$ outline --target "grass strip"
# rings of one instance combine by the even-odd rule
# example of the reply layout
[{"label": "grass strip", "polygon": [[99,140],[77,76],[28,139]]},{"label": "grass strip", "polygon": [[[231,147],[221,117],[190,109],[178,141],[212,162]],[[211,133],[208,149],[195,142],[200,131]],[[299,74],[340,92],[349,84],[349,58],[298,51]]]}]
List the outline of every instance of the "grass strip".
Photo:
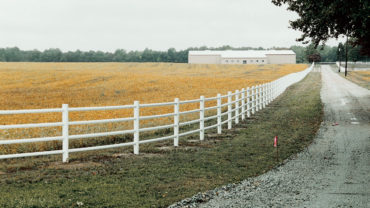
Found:
[{"label": "grass strip", "polygon": [[[303,81],[291,87],[265,109],[236,126],[233,130],[226,131],[219,136],[211,132],[207,136],[204,142],[197,141],[199,136],[191,136],[180,140],[180,148],[169,147],[170,142],[158,144],[149,144],[143,147],[139,156],[135,156],[122,150],[111,150],[88,153],[75,154],[69,164],[60,164],[60,157],[42,157],[0,161],[0,207],[165,207],[175,202],[201,192],[218,187],[225,184],[238,182],[246,178],[261,174],[281,163],[281,161],[299,152],[312,142],[322,120],[322,104],[320,98],[321,81],[319,73],[310,73]],[[276,161],[273,140],[275,135],[279,136],[279,146],[280,159]]]},{"label": "grass strip", "polygon": [[344,73],[340,73],[340,75],[350,81],[351,81],[356,84],[363,87],[363,88],[368,89],[370,90],[370,71],[353,71],[349,73],[348,74],[346,78],[344,75]]},{"label": "grass strip", "polygon": [[[369,89],[370,91],[370,70],[354,71],[348,66],[349,71],[346,71],[349,73],[345,77],[343,72],[339,73],[338,74],[344,78],[366,89]],[[331,67],[334,72],[338,72],[338,68],[336,65],[332,65]],[[357,65],[362,67],[363,68],[369,68],[369,66],[367,65]],[[357,67],[360,68],[362,68],[361,67]]]}]

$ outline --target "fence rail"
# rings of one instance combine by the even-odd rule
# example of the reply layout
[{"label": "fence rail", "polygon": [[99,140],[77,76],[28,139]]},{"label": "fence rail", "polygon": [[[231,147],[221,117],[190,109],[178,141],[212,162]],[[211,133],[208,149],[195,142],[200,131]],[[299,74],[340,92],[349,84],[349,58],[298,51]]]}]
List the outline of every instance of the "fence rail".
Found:
[{"label": "fence rail", "polygon": [[[51,127],[62,126],[62,136],[35,138],[0,140],[0,145],[18,144],[25,143],[53,141],[62,141],[62,149],[60,150],[0,155],[0,159],[59,154],[62,154],[62,161],[68,163],[69,153],[87,151],[98,150],[128,146],[133,146],[133,150],[134,154],[139,154],[139,148],[140,144],[169,140],[173,140],[174,146],[178,146],[180,137],[195,133],[199,133],[199,139],[204,140],[205,129],[217,128],[217,134],[222,134],[222,125],[227,123],[227,128],[231,130],[233,123],[238,125],[239,121],[244,119],[264,108],[291,85],[303,79],[313,68],[314,64],[303,71],[289,74],[271,82],[251,87],[244,88],[224,95],[219,94],[215,97],[206,98],[202,96],[198,99],[181,101],[175,97],[174,102],[141,104],[136,100],[133,105],[94,107],[76,107],[70,108],[67,104],[63,104],[62,108],[44,109],[20,110],[0,110],[0,115],[8,115],[21,114],[58,112],[62,114],[60,122],[4,125],[0,125],[0,129]],[[120,109],[133,109],[133,117],[97,120],[77,121],[69,121],[69,112],[112,110],[117,110]],[[108,123],[113,122],[133,122],[133,129],[128,130],[72,135],[68,134],[70,125],[78,125]],[[78,148],[69,148],[69,140],[76,139],[120,135],[133,134],[133,141],[124,143]],[[145,116],[140,116],[140,109],[147,107],[160,107],[163,106],[174,106],[173,113]],[[140,127],[140,120],[161,118],[163,117],[173,117],[174,124],[149,127],[144,128]],[[173,135],[144,140],[140,140],[140,132],[160,130],[158,129],[173,129]],[[199,109],[180,112],[180,105],[189,103],[199,103]],[[199,119],[180,122],[180,115],[188,114],[191,113],[199,113]],[[199,129],[191,130],[180,133],[180,126],[199,123]],[[205,101],[217,101],[216,106],[205,107]],[[216,124],[205,126],[205,121],[216,119]],[[205,117],[205,112],[211,110],[216,110],[216,114]],[[227,112],[222,112],[222,107],[227,107]],[[222,103],[222,98],[227,99],[227,103]],[[227,120],[222,120],[223,115],[227,117]]]}]

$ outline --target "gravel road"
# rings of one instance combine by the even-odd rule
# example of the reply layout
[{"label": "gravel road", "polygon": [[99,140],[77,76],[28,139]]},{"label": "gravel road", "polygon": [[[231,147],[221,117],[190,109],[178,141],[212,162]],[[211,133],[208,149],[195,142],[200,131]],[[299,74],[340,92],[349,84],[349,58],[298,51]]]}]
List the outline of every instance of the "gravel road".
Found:
[{"label": "gravel road", "polygon": [[185,207],[370,207],[370,91],[348,81],[333,72],[328,65],[321,65],[323,86],[321,90],[321,95],[324,105],[324,121],[314,142],[304,151],[281,166],[260,176],[246,180],[237,185],[230,185],[198,195],[177,204],[176,206]]}]

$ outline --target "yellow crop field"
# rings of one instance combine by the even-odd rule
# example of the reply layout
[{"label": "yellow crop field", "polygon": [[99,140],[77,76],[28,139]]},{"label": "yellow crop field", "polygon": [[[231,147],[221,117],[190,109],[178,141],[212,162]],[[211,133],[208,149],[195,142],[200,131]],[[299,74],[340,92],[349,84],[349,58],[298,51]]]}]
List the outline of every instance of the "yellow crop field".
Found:
[{"label": "yellow crop field", "polygon": [[[132,104],[136,99],[142,103],[171,102],[177,97],[181,100],[197,99],[202,95],[210,98],[220,93],[225,94],[230,91],[268,82],[290,73],[301,71],[309,66],[302,64],[280,65],[202,65],[163,63],[0,63],[0,110],[23,109],[60,108],[62,104],[67,104],[71,107],[106,106]],[[55,122],[61,121],[61,113],[48,113],[46,114],[0,115],[0,125],[9,124]],[[19,129],[0,130],[0,139],[32,138],[47,136],[55,136],[61,134],[60,128]],[[70,112],[70,121],[129,117],[133,115],[132,109],[123,110],[80,112]],[[101,132],[131,127],[131,123],[124,124],[111,124],[76,126],[70,129],[70,134],[79,134],[89,132]],[[173,106],[168,107],[148,108],[141,109],[141,115],[160,114],[173,112]],[[169,123],[172,118],[143,121],[140,125],[151,126],[155,123]],[[181,105],[181,111],[197,108],[198,105]],[[0,152],[16,152],[17,148],[7,149],[0,146]],[[51,147],[42,147],[39,149],[47,149]],[[209,101],[208,106],[213,104]]]}]

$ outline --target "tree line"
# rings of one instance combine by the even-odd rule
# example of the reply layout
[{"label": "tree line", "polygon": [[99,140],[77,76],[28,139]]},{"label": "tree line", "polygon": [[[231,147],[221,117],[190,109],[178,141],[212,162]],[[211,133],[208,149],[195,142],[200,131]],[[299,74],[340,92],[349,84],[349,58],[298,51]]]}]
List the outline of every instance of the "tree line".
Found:
[{"label": "tree line", "polygon": [[[229,46],[215,47],[194,47],[183,50],[178,50],[171,48],[166,51],[157,51],[149,49],[146,49],[142,51],[127,51],[123,49],[118,49],[114,52],[92,51],[80,51],[80,50],[64,52],[57,48],[51,48],[43,51],[35,50],[21,50],[17,47],[0,48],[0,61],[3,62],[162,62],[187,63],[188,59],[188,51],[193,50],[265,50],[265,48],[260,47],[256,48],[252,47],[241,47],[237,48]],[[334,62],[340,59],[344,60],[345,45],[341,43],[337,46],[321,46],[316,49],[313,44],[306,46],[292,46],[288,48],[274,47],[269,49],[281,50],[282,49],[291,49],[296,53],[297,63],[305,63],[315,61],[330,62]],[[360,46],[353,47],[348,43],[348,60],[353,62],[360,61],[370,61],[370,58],[360,55]]]}]

